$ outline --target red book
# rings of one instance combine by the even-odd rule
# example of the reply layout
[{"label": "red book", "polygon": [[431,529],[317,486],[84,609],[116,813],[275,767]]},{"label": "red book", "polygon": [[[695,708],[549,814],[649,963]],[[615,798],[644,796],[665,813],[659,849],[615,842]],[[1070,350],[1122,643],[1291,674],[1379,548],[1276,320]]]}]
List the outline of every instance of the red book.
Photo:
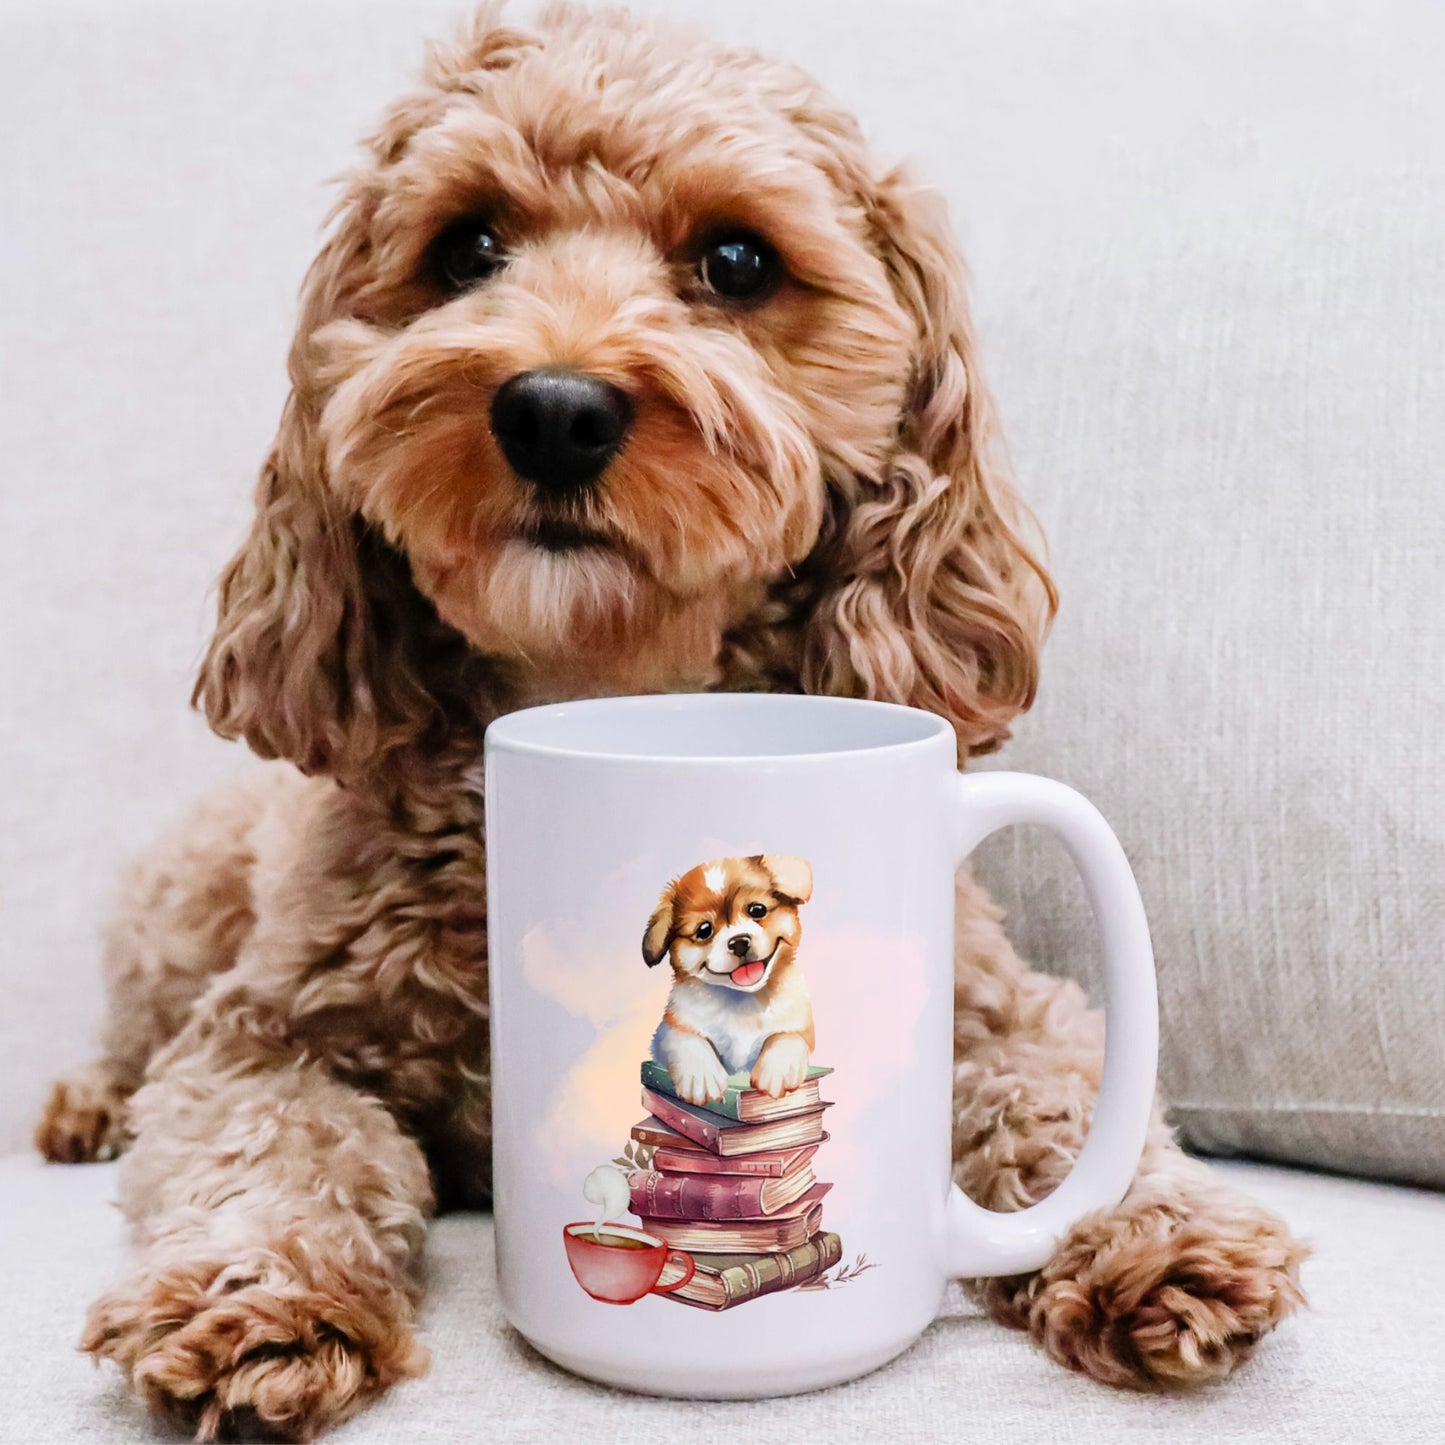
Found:
[{"label": "red book", "polygon": [[713,1153],[729,1157],[817,1143],[821,1140],[824,1105],[788,1117],[760,1123],[742,1123],[686,1104],[667,1095],[643,1088],[642,1103],[656,1118],[673,1130]]},{"label": "red book", "polygon": [[663,1173],[653,1170],[630,1174],[631,1210],[635,1215],[693,1220],[750,1220],[771,1216],[804,1194],[815,1183],[812,1167],[805,1162],[781,1177]]},{"label": "red book", "polygon": [[[690,1146],[684,1150],[662,1145],[655,1150],[652,1160],[652,1167],[670,1172],[728,1176],[737,1175],[780,1177],[787,1173],[800,1161],[811,1159],[817,1148],[816,1144],[793,1149],[770,1150],[732,1158],[717,1156],[691,1146],[690,1141],[683,1141]],[[819,1142],[826,1142],[829,1136],[825,1131]]]},{"label": "red book", "polygon": [[700,1145],[670,1129],[655,1116],[649,1115],[632,1127],[630,1132],[633,1140],[641,1144],[706,1155],[707,1151]]},{"label": "red book", "polygon": [[643,1229],[678,1249],[708,1253],[770,1253],[793,1250],[814,1236],[820,1228],[823,1198],[832,1186],[825,1184],[815,1184],[797,1200],[771,1217],[751,1220],[699,1221],[652,1216],[640,1216]]},{"label": "red book", "polygon": [[[650,1162],[652,1168],[669,1172],[717,1175],[757,1175],[777,1178],[788,1173],[802,1161],[810,1159],[817,1149],[817,1144],[765,1151],[729,1158],[713,1155],[701,1146],[669,1129],[654,1117],[649,1116],[631,1128],[632,1139],[653,1149]],[[824,1131],[818,1143],[826,1142],[829,1137]]]}]

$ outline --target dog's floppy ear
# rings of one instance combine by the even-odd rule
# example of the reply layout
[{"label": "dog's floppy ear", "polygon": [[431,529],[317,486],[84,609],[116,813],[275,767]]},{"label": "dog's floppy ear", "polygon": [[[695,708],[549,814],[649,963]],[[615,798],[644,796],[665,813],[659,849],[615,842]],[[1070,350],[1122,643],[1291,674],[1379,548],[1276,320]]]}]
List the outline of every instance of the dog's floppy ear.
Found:
[{"label": "dog's floppy ear", "polygon": [[776,891],[782,896],[799,905],[806,903],[811,896],[813,883],[811,867],[805,859],[791,855],[763,854],[754,859],[772,878]]},{"label": "dog's floppy ear", "polygon": [[[335,495],[328,483],[318,423],[328,384],[314,338],[328,323],[345,322],[368,293],[378,190],[372,170],[364,167],[354,175],[334,214],[332,231],[306,276],[290,368],[294,387],[257,489],[254,525],[221,579],[218,624],[192,695],[220,735],[245,738],[262,757],[286,757],[308,772],[355,776],[414,746],[433,750],[460,734],[480,738],[491,670],[415,588],[406,558]],[[534,32],[502,25],[499,0],[487,0],[453,40],[432,47],[425,65],[425,86],[393,103],[368,143],[375,165],[394,163],[419,129],[445,112],[448,91],[474,90],[542,42]]]},{"label": "dog's floppy ear", "polygon": [[422,649],[414,612],[421,599],[413,596],[407,564],[359,520],[336,505],[318,479],[300,472],[292,433],[298,423],[289,414],[261,475],[251,533],[221,577],[217,625],[197,680],[193,700],[221,736],[244,738],[261,757],[286,757],[308,773],[358,774],[388,751],[416,740],[440,719],[440,707],[411,664]]},{"label": "dog's floppy ear", "polygon": [[666,955],[673,938],[674,915],[673,892],[670,886],[663,894],[647,925],[642,942],[642,954],[648,967],[657,966]]},{"label": "dog's floppy ear", "polygon": [[912,377],[899,426],[897,447],[879,473],[840,489],[840,510],[822,595],[805,630],[801,681],[808,691],[859,696],[911,704],[945,716],[955,726],[962,755],[990,750],[1007,737],[1010,720],[1034,700],[1039,649],[1056,605],[1055,591],[1029,539],[1035,524],[1012,484],[989,395],[982,380],[966,298],[966,274],[940,198],[915,186],[903,170],[892,170],[874,182],[865,198],[875,239],[896,297],[912,318],[917,338]]},{"label": "dog's floppy ear", "polygon": [[[196,681],[193,700],[221,736],[245,739],[260,756],[288,758],[305,772],[353,776],[372,768],[399,748],[440,745],[457,728],[479,727],[480,662],[414,586],[406,559],[334,496],[326,481],[324,457],[315,421],[320,399],[297,388],[288,400],[273,447],[261,471],[250,534],[221,576],[217,625]],[[292,377],[308,373],[296,360],[318,321],[341,307],[354,278],[359,228],[342,225],[323,249],[307,277]]]}]

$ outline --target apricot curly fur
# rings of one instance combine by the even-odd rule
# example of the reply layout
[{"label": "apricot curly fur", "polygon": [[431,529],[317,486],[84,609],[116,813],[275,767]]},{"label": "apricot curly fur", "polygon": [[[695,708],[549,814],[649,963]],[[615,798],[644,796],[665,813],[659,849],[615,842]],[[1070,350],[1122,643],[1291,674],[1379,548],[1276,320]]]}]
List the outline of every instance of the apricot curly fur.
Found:
[{"label": "apricot curly fur", "polygon": [[[1030,1276],[983,1281],[977,1290],[996,1320],[1027,1331],[1056,1361],[1108,1384],[1134,1388],[1198,1386],[1224,1377],[1272,1329],[1304,1303],[1299,1270],[1309,1251],[1276,1215],[1253,1200],[1217,1182],[1206,1164],[1183,1155],[1157,1107],[1135,1181],[1118,1209],[1086,1217],[1063,1239],[1046,1268]],[[966,1192],[990,1208],[1013,1211],[1046,1196],[1062,1181],[1083,1144],[1100,1080],[1104,1023],[1075,983],[1034,973],[1017,957],[1002,930],[1000,913],[968,877],[959,881],[955,1008],[954,1175]]]},{"label": "apricot curly fur", "polygon": [[[953,721],[962,758],[995,747],[1035,694],[1040,647],[1055,603],[1029,515],[1013,487],[969,321],[964,268],[938,199],[869,152],[857,124],[796,68],[710,45],[662,21],[555,5],[525,28],[486,5],[455,40],[432,48],[418,87],[391,107],[366,145],[303,288],[286,405],[259,484],[252,532],[222,576],[217,625],[195,692],[213,728],[275,761],[207,803],[131,872],[106,947],[110,1014],[100,1061],[56,1088],[36,1137],[48,1157],[74,1161],[127,1147],[120,1194],[136,1240],[131,1272],[93,1307],[83,1348],[114,1362],[153,1411],[206,1439],[251,1428],[304,1440],[425,1366],[414,1332],[424,1218],[435,1206],[490,1198],[490,1102],[480,741],[490,718],[530,701],[627,691],[724,688],[843,693],[922,705]],[[1157,1120],[1137,1186],[1119,1210],[1082,1222],[1039,1275],[984,1286],[990,1307],[1070,1366],[1115,1384],[1195,1384],[1221,1375],[1298,1302],[1300,1248],[1270,1213],[1216,1185]],[[985,1204],[1015,1208],[1053,1187],[1081,1145],[1098,1079],[1102,1030],[1076,986],[1031,973],[1014,955],[985,896],[960,881],[955,1149],[958,1180]],[[511,374],[543,364],[583,368],[629,392],[634,428],[599,485],[560,505],[512,475],[487,426],[488,398]],[[721,222],[766,235],[784,270],[764,303],[729,308],[699,286],[695,248]],[[508,260],[490,281],[458,293],[440,286],[428,249],[449,220],[480,213],[495,227]],[[549,519],[588,529],[598,544],[560,549],[536,540]]]}]

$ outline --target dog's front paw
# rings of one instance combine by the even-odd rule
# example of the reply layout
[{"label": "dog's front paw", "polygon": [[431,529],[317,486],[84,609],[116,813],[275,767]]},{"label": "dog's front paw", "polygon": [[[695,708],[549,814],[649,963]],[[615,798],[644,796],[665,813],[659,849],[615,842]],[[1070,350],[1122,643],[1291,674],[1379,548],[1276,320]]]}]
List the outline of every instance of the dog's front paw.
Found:
[{"label": "dog's front paw", "polygon": [[116,1362],[151,1411],[206,1442],[239,1429],[256,1429],[290,1440],[304,1440],[349,1415],[386,1386],[424,1371],[428,1356],[413,1338],[413,1307],[405,1294],[387,1281],[362,1274],[340,1262],[321,1260],[296,1247],[281,1245],[273,1249],[244,1251],[230,1264],[166,1258],[101,1299],[93,1307],[80,1348]]},{"label": "dog's front paw", "polygon": [[682,1066],[674,1075],[674,1083],[678,1094],[685,1102],[698,1106],[723,1098],[728,1084],[728,1076],[720,1061],[714,1057],[711,1061],[700,1060],[695,1063]]},{"label": "dog's front paw", "polygon": [[801,1085],[806,1080],[809,1056],[808,1044],[798,1035],[774,1035],[765,1043],[751,1074],[751,1083],[754,1088],[774,1098],[778,1098]]},{"label": "dog's front paw", "polygon": [[55,1083],[34,1134],[35,1146],[46,1159],[58,1163],[80,1163],[114,1158],[127,1144],[126,1110],[130,1092],[115,1081],[101,1065],[95,1065]]},{"label": "dog's front paw", "polygon": [[671,1076],[675,1093],[687,1103],[699,1106],[723,1098],[727,1088],[728,1074],[712,1044],[697,1034],[672,1031],[664,1057]]},{"label": "dog's front paw", "polygon": [[1206,1186],[1198,1192],[1128,1200],[1112,1213],[1090,1216],[1067,1235],[1050,1263],[1038,1275],[988,1281],[984,1293],[996,1317],[1029,1332],[1056,1360],[1108,1384],[1133,1388],[1192,1387],[1224,1378],[1280,1322],[1303,1303],[1298,1270],[1308,1251],[1270,1210],[1225,1188]]}]

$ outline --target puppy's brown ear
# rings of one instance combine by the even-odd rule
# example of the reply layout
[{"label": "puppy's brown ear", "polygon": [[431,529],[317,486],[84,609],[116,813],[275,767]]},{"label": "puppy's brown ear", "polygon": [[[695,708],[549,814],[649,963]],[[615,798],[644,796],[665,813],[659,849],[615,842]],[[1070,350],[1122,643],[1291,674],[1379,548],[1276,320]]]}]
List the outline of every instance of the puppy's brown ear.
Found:
[{"label": "puppy's brown ear", "polygon": [[813,884],[812,871],[808,862],[803,858],[791,855],[764,854],[757,856],[755,860],[770,876],[778,893],[795,904],[802,905],[810,900]]},{"label": "puppy's brown ear", "polygon": [[642,942],[642,954],[648,967],[657,966],[666,955],[673,938],[674,912],[672,893],[670,888],[662,897],[657,908],[649,920]]},{"label": "puppy's brown ear", "polygon": [[962,755],[991,750],[1007,737],[1010,719],[1030,705],[1035,695],[1039,649],[1056,605],[1056,594],[1032,542],[1034,520],[1014,490],[989,395],[982,379],[966,297],[966,273],[940,198],[915,186],[897,169],[879,179],[866,199],[876,242],[896,296],[915,324],[916,352],[896,449],[877,475],[845,488],[824,592],[805,632],[801,682],[808,691],[859,696],[912,704],[942,715],[954,723]]}]

